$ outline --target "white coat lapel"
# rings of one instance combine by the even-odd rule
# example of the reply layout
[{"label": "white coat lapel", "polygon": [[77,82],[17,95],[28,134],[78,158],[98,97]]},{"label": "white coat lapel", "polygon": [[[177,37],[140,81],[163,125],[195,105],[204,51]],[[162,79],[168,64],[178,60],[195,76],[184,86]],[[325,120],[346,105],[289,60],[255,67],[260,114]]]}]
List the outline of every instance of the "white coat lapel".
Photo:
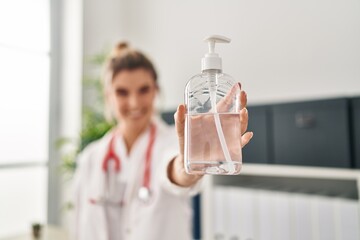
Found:
[{"label": "white coat lapel", "polygon": [[107,147],[110,140],[110,136],[106,136],[102,141],[98,151],[91,157],[93,157],[89,175],[87,190],[88,196],[88,204],[86,212],[88,216],[85,216],[86,220],[84,220],[89,222],[88,226],[92,226],[87,229],[87,236],[83,239],[92,240],[109,240],[108,231],[108,220],[106,217],[105,209],[103,205],[99,203],[105,195],[106,178],[104,172],[102,168],[102,164],[103,160],[108,148]]}]

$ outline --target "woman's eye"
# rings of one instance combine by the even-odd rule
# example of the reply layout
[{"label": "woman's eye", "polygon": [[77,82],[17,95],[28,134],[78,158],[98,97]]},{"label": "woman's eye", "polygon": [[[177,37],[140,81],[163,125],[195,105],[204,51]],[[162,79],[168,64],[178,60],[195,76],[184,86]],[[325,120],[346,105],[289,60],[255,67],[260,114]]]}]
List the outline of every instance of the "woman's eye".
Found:
[{"label": "woman's eye", "polygon": [[117,89],[116,91],[116,95],[119,96],[125,97],[128,96],[128,91],[123,89]]},{"label": "woman's eye", "polygon": [[140,94],[146,94],[150,91],[150,87],[148,86],[147,86],[140,88],[139,91]]}]

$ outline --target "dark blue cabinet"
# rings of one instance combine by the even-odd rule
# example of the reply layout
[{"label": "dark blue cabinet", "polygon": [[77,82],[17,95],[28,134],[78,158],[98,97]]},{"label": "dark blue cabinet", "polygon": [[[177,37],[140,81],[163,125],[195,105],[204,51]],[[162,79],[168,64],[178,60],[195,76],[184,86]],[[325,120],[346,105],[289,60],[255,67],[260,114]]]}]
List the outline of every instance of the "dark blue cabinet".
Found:
[{"label": "dark blue cabinet", "polygon": [[360,98],[356,98],[352,99],[352,125],[353,143],[354,163],[356,164],[354,164],[356,168],[360,168]]},{"label": "dark blue cabinet", "polygon": [[248,109],[249,118],[248,127],[248,131],[252,131],[254,133],[254,137],[247,146],[243,148],[243,161],[246,165],[246,163],[267,163],[271,162],[271,158],[269,142],[270,138],[269,117],[269,107],[265,106],[249,106]]},{"label": "dark blue cabinet", "polygon": [[333,99],[331,100],[323,100],[307,102],[291,103],[281,104],[273,106],[272,116],[273,128],[274,162],[276,164],[315,166],[349,168],[351,167],[350,141],[349,124],[348,99]]}]

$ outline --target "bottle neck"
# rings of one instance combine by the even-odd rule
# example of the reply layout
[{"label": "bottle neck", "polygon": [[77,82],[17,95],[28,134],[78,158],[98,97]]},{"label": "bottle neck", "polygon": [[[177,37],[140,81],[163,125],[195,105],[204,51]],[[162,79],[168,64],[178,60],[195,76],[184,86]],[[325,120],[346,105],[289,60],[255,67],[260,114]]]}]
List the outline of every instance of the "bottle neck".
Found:
[{"label": "bottle neck", "polygon": [[206,69],[201,71],[203,72],[201,73],[206,73],[212,75],[213,74],[222,73],[222,70],[220,69]]}]

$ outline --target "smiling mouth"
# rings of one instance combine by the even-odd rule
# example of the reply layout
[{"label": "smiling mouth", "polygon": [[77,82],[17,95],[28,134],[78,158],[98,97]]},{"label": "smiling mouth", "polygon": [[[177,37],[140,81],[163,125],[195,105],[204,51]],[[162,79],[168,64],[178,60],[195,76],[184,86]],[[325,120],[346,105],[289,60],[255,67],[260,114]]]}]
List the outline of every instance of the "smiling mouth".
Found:
[{"label": "smiling mouth", "polygon": [[143,113],[145,112],[140,110],[135,110],[133,111],[129,111],[127,115],[129,117],[133,119],[137,119],[142,117],[146,114]]}]

